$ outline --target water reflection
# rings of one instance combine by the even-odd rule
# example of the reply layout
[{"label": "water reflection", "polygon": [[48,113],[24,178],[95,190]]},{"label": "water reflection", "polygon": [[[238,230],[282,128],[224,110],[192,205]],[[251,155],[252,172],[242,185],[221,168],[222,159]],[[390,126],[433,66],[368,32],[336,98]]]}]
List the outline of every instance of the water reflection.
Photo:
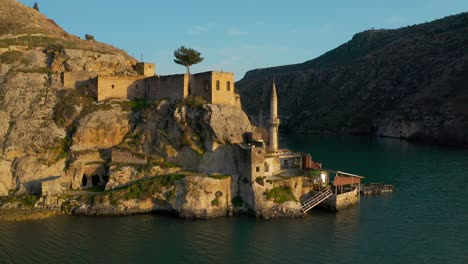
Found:
[{"label": "water reflection", "polygon": [[284,219],[263,221],[248,217],[201,220],[185,220],[167,216],[153,215],[143,215],[124,217],[76,217],[62,216],[34,222],[14,223],[0,223],[0,263],[138,263],[142,262],[183,263],[319,263],[327,262],[346,263],[353,261],[359,263],[468,263],[468,204],[466,200],[468,185],[468,151],[418,146],[400,140],[326,136],[319,135],[288,138],[286,143],[295,150],[311,152],[314,158],[324,162],[326,167],[359,173],[367,177],[366,182],[388,182],[396,185],[396,191],[392,194],[370,197],[361,196],[361,203],[336,214],[317,209],[311,210],[310,215],[303,219]]}]

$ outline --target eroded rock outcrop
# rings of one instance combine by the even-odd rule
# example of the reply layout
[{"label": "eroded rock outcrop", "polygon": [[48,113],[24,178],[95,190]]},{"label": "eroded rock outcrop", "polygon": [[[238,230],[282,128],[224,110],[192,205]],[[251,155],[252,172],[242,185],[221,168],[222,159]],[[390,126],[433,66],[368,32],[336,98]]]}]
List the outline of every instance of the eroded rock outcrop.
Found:
[{"label": "eroded rock outcrop", "polygon": [[74,214],[97,215],[118,215],[125,214],[144,213],[156,211],[165,211],[177,213],[182,217],[189,218],[207,218],[219,216],[227,216],[231,210],[232,212],[230,187],[231,181],[230,177],[218,178],[212,178],[205,175],[175,176],[167,175],[169,176],[162,176],[133,185],[126,189],[118,190],[111,193],[95,196],[92,201],[77,201],[73,210]]},{"label": "eroded rock outcrop", "polygon": [[[17,195],[29,191],[22,186],[27,186],[31,182],[37,183],[46,178],[59,177],[59,182],[66,186],[72,185],[78,188],[82,176],[78,178],[72,171],[78,171],[79,167],[90,170],[85,164],[77,165],[74,154],[83,150],[97,150],[119,144],[121,140],[130,129],[131,125],[129,109],[124,110],[120,104],[107,103],[102,107],[94,101],[85,90],[77,92],[64,90],[60,74],[55,72],[70,71],[86,71],[105,74],[132,73],[134,60],[124,53],[101,53],[97,51],[64,49],[59,45],[49,48],[58,52],[48,53],[48,48],[42,47],[19,49],[0,49],[0,186],[0,195],[6,195],[10,191],[18,191]],[[90,162],[103,162],[101,158],[97,160],[83,159],[83,163]],[[70,92],[69,98],[61,96]],[[74,153],[70,152],[72,145]]]},{"label": "eroded rock outcrop", "polygon": [[120,105],[104,105],[111,109],[99,109],[85,116],[78,121],[76,131],[73,136],[73,142],[71,148],[74,151],[96,148],[109,148],[118,145],[131,128],[131,117],[129,111],[124,111]]},{"label": "eroded rock outcrop", "polygon": [[139,165],[141,166],[129,165],[114,165],[110,167],[108,173],[109,179],[105,186],[106,191],[127,186],[131,184],[139,181],[146,178],[172,174],[179,172],[180,168],[176,167],[172,168],[165,168],[158,165],[153,166]]},{"label": "eroded rock outcrop", "polygon": [[11,162],[0,158],[0,196],[6,196],[9,194],[9,190],[15,189],[16,185],[14,182],[11,170]]},{"label": "eroded rock outcrop", "polygon": [[253,180],[243,179],[239,181],[238,192],[238,201],[235,205],[235,212],[241,213],[250,211],[258,217],[263,218],[300,217],[304,217],[300,202],[307,198],[313,188],[312,178],[306,177],[302,177],[293,177],[277,178],[272,180],[265,177],[259,177]]}]

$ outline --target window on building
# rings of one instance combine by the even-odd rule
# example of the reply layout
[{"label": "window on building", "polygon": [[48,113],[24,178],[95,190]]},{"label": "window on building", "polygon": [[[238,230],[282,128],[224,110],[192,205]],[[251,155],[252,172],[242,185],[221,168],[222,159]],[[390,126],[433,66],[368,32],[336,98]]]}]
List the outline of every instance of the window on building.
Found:
[{"label": "window on building", "polygon": [[256,167],[256,172],[260,172],[260,167]]},{"label": "window on building", "polygon": [[216,90],[220,90],[220,82],[218,79],[216,82]]},{"label": "window on building", "polygon": [[136,89],[138,89],[138,83],[136,86]]},{"label": "window on building", "polygon": [[267,162],[265,162],[264,165],[264,170],[265,172],[269,172],[269,166]]},{"label": "window on building", "polygon": [[85,187],[87,186],[87,176],[85,173],[82,178],[82,186]]},{"label": "window on building", "polygon": [[112,86],[113,90],[115,87],[113,83]]},{"label": "window on building", "polygon": [[230,88],[231,84],[229,81],[227,81],[226,86],[227,87],[227,91],[230,91],[231,87]]},{"label": "window on building", "polygon": [[261,154],[262,152],[263,151],[258,151],[258,154]]},{"label": "window on building", "polygon": [[204,80],[203,85],[203,86],[206,92],[207,91],[208,93],[209,89],[209,84],[208,80]]}]

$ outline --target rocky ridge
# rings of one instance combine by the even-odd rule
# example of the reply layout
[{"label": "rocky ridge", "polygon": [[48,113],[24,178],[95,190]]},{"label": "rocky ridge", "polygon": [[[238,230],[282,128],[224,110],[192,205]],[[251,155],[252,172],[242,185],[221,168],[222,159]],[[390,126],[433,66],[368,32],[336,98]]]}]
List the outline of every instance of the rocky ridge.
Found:
[{"label": "rocky ridge", "polygon": [[0,0],[0,50],[12,47],[16,49],[23,49],[29,47],[46,47],[50,45],[61,46],[65,48],[92,51],[104,54],[122,54],[128,59],[133,59],[125,52],[110,45],[96,41],[83,40],[76,36],[70,34],[65,31],[53,20],[49,18],[32,8],[26,6],[16,0]]},{"label": "rocky ridge", "polygon": [[466,88],[468,81],[468,13],[463,13],[431,22],[393,30],[369,30],[357,34],[348,42],[315,59],[299,64],[260,69],[250,71],[236,85],[242,98],[243,105],[250,114],[256,116],[261,109],[268,114],[269,93],[273,76],[275,77],[279,100],[279,112],[288,117],[287,126],[282,126],[292,132],[327,132],[367,134],[401,138],[431,143],[459,146],[468,146],[468,92]]}]

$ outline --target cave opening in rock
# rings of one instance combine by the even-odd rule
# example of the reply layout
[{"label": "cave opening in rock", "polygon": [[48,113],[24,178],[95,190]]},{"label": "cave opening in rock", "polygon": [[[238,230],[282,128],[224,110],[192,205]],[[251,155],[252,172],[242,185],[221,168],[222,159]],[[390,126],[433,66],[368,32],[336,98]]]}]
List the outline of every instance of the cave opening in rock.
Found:
[{"label": "cave opening in rock", "polygon": [[93,187],[97,186],[99,184],[100,180],[100,179],[99,175],[92,175],[92,183]]},{"label": "cave opening in rock", "polygon": [[87,176],[85,173],[82,178],[82,186],[85,187],[87,186],[87,180],[88,182]]}]

